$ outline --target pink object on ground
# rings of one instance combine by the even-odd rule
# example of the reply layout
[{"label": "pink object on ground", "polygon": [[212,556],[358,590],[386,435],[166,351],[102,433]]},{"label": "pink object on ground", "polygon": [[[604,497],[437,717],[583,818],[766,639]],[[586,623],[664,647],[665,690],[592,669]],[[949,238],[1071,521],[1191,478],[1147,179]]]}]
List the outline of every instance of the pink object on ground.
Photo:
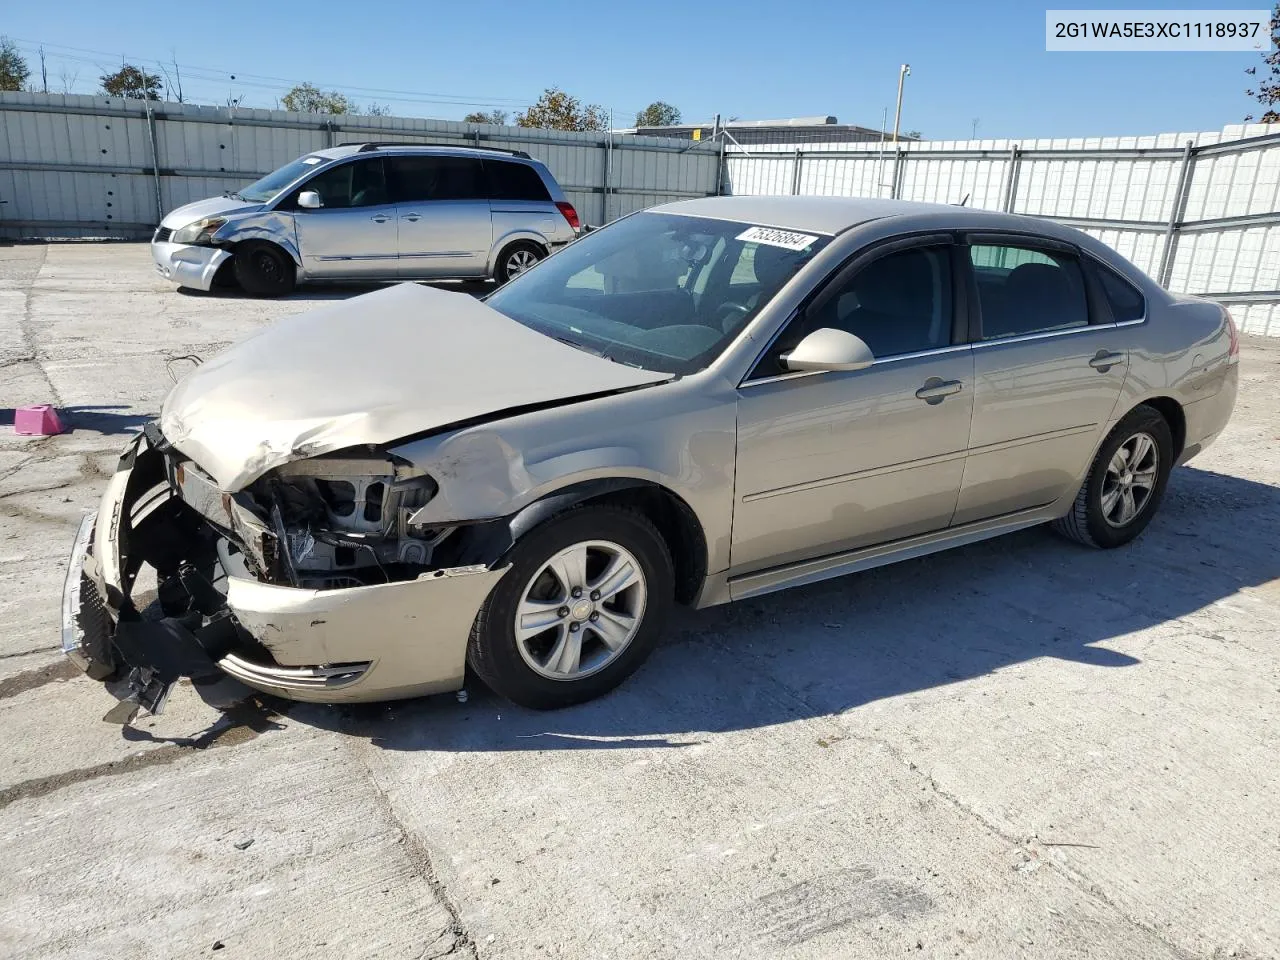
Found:
[{"label": "pink object on ground", "polygon": [[51,405],[42,404],[17,408],[15,412],[14,427],[16,434],[44,436],[60,434],[65,430],[57,412]]}]

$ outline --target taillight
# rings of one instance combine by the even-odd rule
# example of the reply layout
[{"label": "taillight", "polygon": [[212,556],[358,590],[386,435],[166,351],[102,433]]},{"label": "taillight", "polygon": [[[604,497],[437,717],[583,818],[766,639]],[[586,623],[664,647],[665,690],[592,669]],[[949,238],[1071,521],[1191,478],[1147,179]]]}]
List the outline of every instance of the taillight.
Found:
[{"label": "taillight", "polygon": [[569,203],[564,201],[556,202],[556,206],[565,218],[572,229],[576,232],[580,230],[580,223],[578,215],[574,207]]},{"label": "taillight", "polygon": [[1239,353],[1240,343],[1238,329],[1230,313],[1224,309],[1224,314],[1229,336],[1229,357],[1237,357]]}]

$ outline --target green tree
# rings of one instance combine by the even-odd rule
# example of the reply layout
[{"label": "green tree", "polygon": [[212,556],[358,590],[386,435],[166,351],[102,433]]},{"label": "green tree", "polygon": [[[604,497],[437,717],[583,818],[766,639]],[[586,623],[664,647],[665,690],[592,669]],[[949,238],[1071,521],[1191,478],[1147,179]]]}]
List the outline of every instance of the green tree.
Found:
[{"label": "green tree", "polygon": [[30,73],[29,68],[24,58],[20,54],[15,44],[6,37],[0,36],[0,91],[21,91]]},{"label": "green tree", "polygon": [[505,125],[508,119],[508,115],[506,111],[496,109],[488,112],[476,111],[468,114],[463,118],[465,122],[484,124]]},{"label": "green tree", "polygon": [[[1276,3],[1270,23],[1270,45],[1262,55],[1264,66],[1264,71],[1261,79],[1256,81],[1257,89],[1248,89],[1247,94],[1267,108],[1257,120],[1264,123],[1280,123],[1280,3]],[[1246,73],[1252,77],[1257,77],[1258,71],[1256,67],[1246,68]],[[1254,121],[1254,117],[1250,115],[1245,117],[1245,121]]]},{"label": "green tree", "polygon": [[578,131],[603,130],[607,128],[607,115],[603,108],[594,104],[583,105],[580,100],[558,88],[553,87],[546,89],[537,102],[515,118],[516,125],[522,127]]},{"label": "green tree", "polygon": [[281,102],[285,110],[296,112],[319,114],[355,114],[360,112],[358,105],[338,91],[323,91],[309,83],[303,83],[294,87],[283,96]]},{"label": "green tree", "polygon": [[151,74],[135,66],[126,63],[115,73],[101,75],[100,82],[102,91],[111,96],[138,99],[158,100],[163,78],[157,74]]},{"label": "green tree", "polygon": [[636,127],[674,126],[680,124],[682,117],[681,110],[663,101],[654,101],[642,111],[636,114],[635,123]]},{"label": "green tree", "polygon": [[376,102],[371,102],[363,111],[365,115],[377,117],[385,117],[393,115],[390,107]]}]

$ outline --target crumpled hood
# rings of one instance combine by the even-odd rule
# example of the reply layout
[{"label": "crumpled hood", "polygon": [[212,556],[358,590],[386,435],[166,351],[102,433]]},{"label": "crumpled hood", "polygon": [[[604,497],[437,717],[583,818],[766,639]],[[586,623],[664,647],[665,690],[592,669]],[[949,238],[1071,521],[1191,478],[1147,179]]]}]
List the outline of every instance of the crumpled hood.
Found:
[{"label": "crumpled hood", "polygon": [[203,218],[227,214],[252,212],[261,209],[262,204],[229,197],[217,197],[198,201],[176,208],[164,217],[161,224],[165,228],[174,230]]},{"label": "crumpled hood", "polygon": [[221,489],[233,493],[286,462],[362,444],[386,444],[412,434],[522,406],[574,398],[669,380],[670,374],[632,368],[589,354],[520,325],[470,296],[404,283],[279,321],[206,362],[181,379],[164,402],[159,425],[166,439],[211,475]]}]

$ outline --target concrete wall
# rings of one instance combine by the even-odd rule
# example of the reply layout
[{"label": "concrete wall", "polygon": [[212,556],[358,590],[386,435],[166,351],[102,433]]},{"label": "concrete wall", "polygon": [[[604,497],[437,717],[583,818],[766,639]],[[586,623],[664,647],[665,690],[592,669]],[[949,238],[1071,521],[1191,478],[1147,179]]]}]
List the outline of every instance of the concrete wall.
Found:
[{"label": "concrete wall", "polygon": [[1047,217],[1068,223],[1102,239],[1174,291],[1208,295],[1227,303],[1244,330],[1280,336],[1280,125],[1227,126],[1221,133],[1189,133],[1139,137],[1025,140],[930,141],[892,145],[849,143],[749,146],[744,151],[729,145],[723,189],[736,194],[794,194],[890,197],[967,205]]},{"label": "concrete wall", "polygon": [[546,162],[585,222],[598,226],[623,214],[660,203],[715,193],[719,169],[719,146],[660,138],[540,130],[399,117],[320,116],[258,109],[234,109],[108,97],[3,92],[0,101],[0,236],[148,237],[163,213],[186,203],[240,187],[304,153],[347,141],[398,141],[489,146],[523,150]]}]

